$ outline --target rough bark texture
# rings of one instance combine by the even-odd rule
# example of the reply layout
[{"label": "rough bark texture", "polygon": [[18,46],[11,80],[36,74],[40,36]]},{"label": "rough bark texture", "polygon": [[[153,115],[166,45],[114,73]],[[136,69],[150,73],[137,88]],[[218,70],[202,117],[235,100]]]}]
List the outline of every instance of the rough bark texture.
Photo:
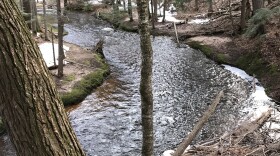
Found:
[{"label": "rough bark texture", "polygon": [[143,137],[142,152],[142,156],[153,156],[153,105],[152,82],[152,58],[153,54],[152,50],[150,34],[148,27],[149,22],[148,13],[148,0],[137,0],[138,9],[139,21],[139,30],[141,46],[142,55],[141,74],[140,91],[141,97],[142,125]]},{"label": "rough bark texture", "polygon": [[60,0],[57,0],[57,11],[58,27],[58,56],[59,54],[58,59],[58,72],[57,76],[60,77],[64,76],[63,75],[63,62],[65,61],[63,61],[65,57],[64,55],[63,46],[63,21],[62,17],[61,4]]},{"label": "rough bark texture", "polygon": [[133,20],[132,7],[132,5],[131,0],[128,0],[128,12],[130,20],[131,23]]},{"label": "rough bark texture", "polygon": [[19,156],[61,156],[72,155],[83,156],[84,154],[71,127],[64,110],[62,102],[58,96],[57,91],[48,71],[38,47],[31,37],[31,35],[14,1],[12,0],[0,0],[0,80],[0,86],[1,90],[0,95],[0,112],[5,120],[5,124],[11,139]]},{"label": "rough bark texture", "polygon": [[165,21],[165,17],[166,5],[167,1],[166,3],[167,0],[163,0],[163,16],[162,20],[163,24]]}]

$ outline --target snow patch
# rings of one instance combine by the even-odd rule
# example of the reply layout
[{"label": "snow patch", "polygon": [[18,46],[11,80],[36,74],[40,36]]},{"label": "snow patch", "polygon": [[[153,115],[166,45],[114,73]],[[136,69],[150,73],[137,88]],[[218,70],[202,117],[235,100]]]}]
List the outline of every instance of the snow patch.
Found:
[{"label": "snow patch", "polygon": [[112,28],[104,28],[101,30],[106,31],[114,31],[114,29]]},{"label": "snow patch", "polygon": [[[44,43],[39,45],[39,48],[43,57],[43,58],[45,61],[47,65],[47,67],[49,67],[54,66],[54,62],[53,51],[52,43]],[[54,44],[55,56],[56,64],[58,64],[58,44]],[[64,53],[68,51],[69,51],[69,47],[65,46],[63,46],[64,52]]]},{"label": "snow patch", "polygon": [[189,21],[188,24],[202,24],[207,23],[211,20],[207,18],[205,19],[194,19]]}]

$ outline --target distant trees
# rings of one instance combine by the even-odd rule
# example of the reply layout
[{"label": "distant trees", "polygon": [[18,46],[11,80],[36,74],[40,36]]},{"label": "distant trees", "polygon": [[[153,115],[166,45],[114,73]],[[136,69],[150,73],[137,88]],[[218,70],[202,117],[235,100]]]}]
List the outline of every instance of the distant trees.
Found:
[{"label": "distant trees", "polygon": [[0,71],[0,87],[2,91],[0,93],[0,111],[1,115],[5,120],[5,126],[19,156],[56,156],[60,155],[67,156],[83,156],[85,155],[79,144],[65,112],[63,106],[49,72],[36,44],[33,40],[29,31],[24,21],[14,0],[1,0],[0,3]]},{"label": "distant trees", "polygon": [[148,6],[148,0],[137,0],[138,11],[139,21],[139,27],[140,41],[142,58],[141,67],[141,80],[140,84],[141,106],[142,128],[143,135],[142,150],[142,156],[153,156],[153,143],[154,139],[153,132],[153,105],[152,82],[152,67],[153,61],[152,57],[153,55],[150,35],[150,31],[148,27],[149,23]]}]

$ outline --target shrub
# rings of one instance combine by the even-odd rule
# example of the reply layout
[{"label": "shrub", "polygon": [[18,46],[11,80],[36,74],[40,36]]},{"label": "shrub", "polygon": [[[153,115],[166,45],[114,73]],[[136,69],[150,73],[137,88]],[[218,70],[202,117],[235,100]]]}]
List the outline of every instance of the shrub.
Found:
[{"label": "shrub", "polygon": [[258,35],[261,35],[265,33],[265,31],[264,27],[268,20],[272,17],[276,15],[280,15],[280,7],[276,7],[275,9],[269,10],[268,8],[264,8],[257,10],[256,14],[250,19],[249,20],[249,25],[245,33],[245,36],[252,38]]}]

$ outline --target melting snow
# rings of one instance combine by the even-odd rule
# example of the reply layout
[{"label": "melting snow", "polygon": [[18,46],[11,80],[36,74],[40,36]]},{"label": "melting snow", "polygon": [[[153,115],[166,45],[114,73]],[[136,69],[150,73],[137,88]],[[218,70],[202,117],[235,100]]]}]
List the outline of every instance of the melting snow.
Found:
[{"label": "melting snow", "polygon": [[[47,65],[47,67],[53,66],[54,64],[53,52],[52,43],[42,43],[44,44],[40,44],[39,47],[42,54],[43,58],[45,61]],[[57,63],[58,65],[58,44],[54,44],[55,54],[56,65]],[[69,47],[65,46],[63,46],[64,52],[64,53],[68,51],[69,51]]]},{"label": "melting snow", "polygon": [[208,19],[194,19],[189,21],[188,24],[202,24],[207,23],[211,20],[207,18]]}]

